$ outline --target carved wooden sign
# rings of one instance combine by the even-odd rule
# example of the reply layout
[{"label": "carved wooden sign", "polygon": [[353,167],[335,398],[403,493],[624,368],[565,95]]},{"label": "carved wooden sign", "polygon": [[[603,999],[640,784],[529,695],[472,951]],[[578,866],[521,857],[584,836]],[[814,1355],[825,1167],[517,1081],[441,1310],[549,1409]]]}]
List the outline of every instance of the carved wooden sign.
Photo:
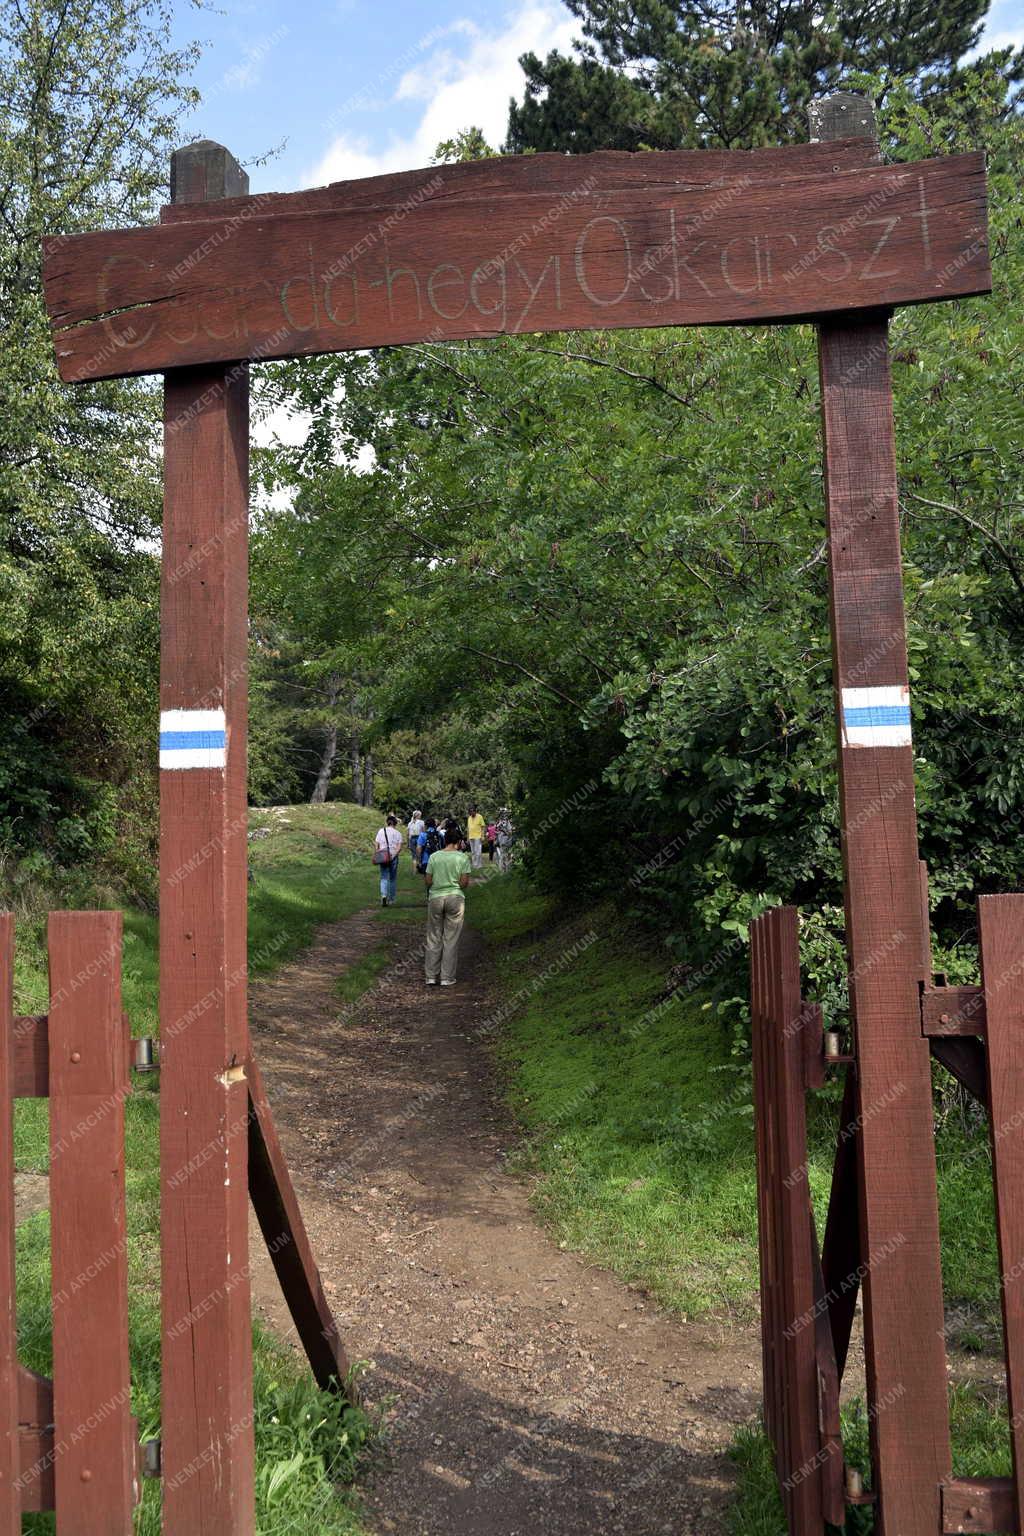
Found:
[{"label": "carved wooden sign", "polygon": [[46,240],[44,279],[61,376],[79,381],[236,359],[267,359],[404,343],[570,329],[769,322],[976,294],[990,290],[984,163],[980,153],[883,166],[864,142],[750,152],[524,157],[341,184],[316,192],[174,207],[159,226]]}]

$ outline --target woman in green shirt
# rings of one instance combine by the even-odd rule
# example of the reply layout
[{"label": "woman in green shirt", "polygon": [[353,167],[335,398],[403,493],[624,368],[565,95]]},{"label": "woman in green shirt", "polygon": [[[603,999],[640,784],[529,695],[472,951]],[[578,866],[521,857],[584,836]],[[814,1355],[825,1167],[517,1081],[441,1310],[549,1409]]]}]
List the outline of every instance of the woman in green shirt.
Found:
[{"label": "woman in green shirt", "polygon": [[431,854],[427,863],[425,877],[428,895],[427,930],[425,954],[425,973],[427,985],[451,986],[455,984],[458,946],[464,920],[465,892],[470,883],[471,861],[464,848],[461,830],[451,821],[446,830],[445,847]]}]

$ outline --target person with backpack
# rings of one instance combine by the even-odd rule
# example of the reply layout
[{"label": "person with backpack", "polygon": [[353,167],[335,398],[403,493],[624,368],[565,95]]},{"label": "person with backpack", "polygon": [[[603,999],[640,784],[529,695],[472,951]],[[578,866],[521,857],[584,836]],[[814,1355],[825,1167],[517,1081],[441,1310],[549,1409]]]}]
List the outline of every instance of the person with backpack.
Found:
[{"label": "person with backpack", "polygon": [[493,821],[487,824],[486,833],[486,843],[489,863],[493,864],[498,831],[496,822]]},{"label": "person with backpack", "polygon": [[425,875],[428,861],[431,855],[443,847],[443,836],[437,826],[436,820],[432,817],[428,817],[423,830],[419,836],[417,843],[416,862],[419,873]]},{"label": "person with backpack", "polygon": [[425,874],[428,900],[427,929],[425,956],[425,979],[428,986],[455,986],[458,948],[464,919],[465,892],[469,885],[472,867],[470,857],[462,848],[462,831],[450,821],[446,830],[446,846],[430,855]]},{"label": "person with backpack", "polygon": [[514,835],[514,831],[509,812],[507,808],[503,808],[500,813],[497,824],[497,859],[499,872],[506,873],[509,867],[510,851]]},{"label": "person with backpack", "polygon": [[403,844],[402,835],[398,828],[396,815],[389,815],[386,819],[386,824],[377,832],[375,840],[374,863],[379,866],[380,876],[381,906],[385,907],[395,903],[397,890],[398,857]]}]

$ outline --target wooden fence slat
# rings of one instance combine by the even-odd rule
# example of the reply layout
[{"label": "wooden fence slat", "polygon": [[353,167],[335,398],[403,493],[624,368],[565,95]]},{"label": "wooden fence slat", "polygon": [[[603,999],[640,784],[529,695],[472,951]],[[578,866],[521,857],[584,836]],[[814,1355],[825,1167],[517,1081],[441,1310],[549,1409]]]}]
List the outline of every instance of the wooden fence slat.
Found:
[{"label": "wooden fence slat", "polygon": [[1024,1240],[1024,1038],[1024,894],[981,896],[977,905],[982,978],[987,1013],[987,1060],[993,1178],[1000,1267],[1008,1402],[1016,1495],[1015,1530],[1020,1533],[1024,1516]]},{"label": "wooden fence slat", "polygon": [[20,1474],[19,1408],[19,1376],[17,1353],[15,1290],[15,1226],[13,1122],[13,1038],[14,920],[11,913],[0,913],[0,1536],[19,1536],[21,1529],[21,1501],[18,1481]]},{"label": "wooden fence slat", "polygon": [[975,986],[925,987],[921,1000],[923,1033],[928,1037],[955,1036],[984,1036],[987,1028],[987,1016],[983,989]]},{"label": "wooden fence slat", "polygon": [[321,1280],[289,1173],[257,1063],[251,1054],[247,1066],[250,1111],[249,1124],[249,1193],[259,1223],[299,1337],[320,1388],[345,1388],[350,1368]]},{"label": "wooden fence slat", "polygon": [[137,1495],[135,1437],[130,1401],[125,1187],[124,1104],[129,1088],[120,984],[122,917],[115,912],[54,912],[49,916],[50,1176],[54,1381],[54,1477],[58,1532],[73,1536],[121,1536],[131,1532]]},{"label": "wooden fence slat", "polygon": [[823,1518],[834,1525],[842,1526],[845,1520],[844,1475],[844,1458],[840,1414],[840,1380],[830,1322],[830,1314],[824,1284],[813,1212],[808,1204],[808,1227],[815,1300],[814,1332],[818,1383],[819,1423],[821,1446],[820,1480]]},{"label": "wooden fence slat", "polygon": [[[161,591],[161,860],[160,958],[163,1371],[163,1528],[171,1536],[250,1536],[254,1523],[254,1441],[247,1190],[248,1100],[244,1064],[248,1056],[246,925],[246,826],[247,551],[249,416],[246,368],[181,369],[165,377],[165,489]],[[226,149],[199,143],[173,155],[175,197],[188,202],[247,191],[247,179]]]},{"label": "wooden fence slat", "polygon": [[860,1284],[859,1271],[861,1262],[858,1179],[855,1068],[851,1066],[846,1070],[829,1202],[822,1248],[822,1271],[829,1312],[830,1327],[839,1377],[844,1373]]},{"label": "wooden fence slat", "polygon": [[968,1533],[983,1533],[987,1536],[994,1532],[1009,1532],[1015,1521],[1014,1485],[1012,1479],[1000,1477],[968,1479],[951,1479],[944,1485],[942,1499],[943,1518],[941,1529],[945,1536],[964,1536]]},{"label": "wooden fence slat", "polygon": [[989,1102],[985,1044],[979,1038],[963,1037],[933,1037],[930,1042],[932,1056],[964,1086],[982,1107],[988,1110]]}]

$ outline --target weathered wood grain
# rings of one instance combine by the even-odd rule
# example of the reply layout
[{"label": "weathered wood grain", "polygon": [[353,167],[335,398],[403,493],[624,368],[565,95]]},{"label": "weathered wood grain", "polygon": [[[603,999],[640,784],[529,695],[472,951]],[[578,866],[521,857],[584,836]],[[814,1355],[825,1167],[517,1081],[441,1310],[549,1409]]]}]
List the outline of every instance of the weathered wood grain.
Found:
[{"label": "weathered wood grain", "polygon": [[786,176],[742,169],[717,185],[621,189],[587,173],[585,157],[572,157],[578,185],[553,201],[551,193],[534,191],[476,200],[443,198],[444,168],[408,203],[284,214],[253,210],[250,216],[48,240],[43,277],[62,378],[84,380],[241,358],[274,358],[380,345],[539,331],[768,321],[983,292],[989,289],[983,156],[972,154],[893,166],[871,165]]},{"label": "weathered wood grain", "polygon": [[[49,1023],[47,1014],[35,1015],[19,1015],[15,1017],[13,1031],[13,1097],[47,1097],[49,1092]],[[129,1072],[134,1064],[135,1043],[130,1037],[130,1026],[126,1015],[124,1023],[126,1067]]]},{"label": "weathered wood grain", "polygon": [[217,201],[174,201],[160,210],[161,223],[216,222],[239,218],[246,222],[257,213],[274,216],[362,208],[374,209],[416,206],[425,196],[436,202],[476,202],[538,193],[555,203],[595,180],[602,191],[674,192],[720,186],[739,178],[777,179],[812,174],[829,174],[881,163],[877,144],[859,137],[848,137],[833,143],[767,147],[747,151],[689,150],[649,152],[601,151],[569,156],[559,153],[498,157],[361,178],[295,192],[226,197]]},{"label": "weathered wood grain", "polygon": [[347,1385],[350,1367],[323,1287],[273,1119],[272,1111],[256,1061],[250,1054],[247,1070],[250,1112],[249,1123],[249,1186],[250,1198],[300,1340],[321,1389],[345,1390],[354,1397],[353,1387]]},{"label": "weathered wood grain", "polygon": [[865,739],[844,715],[844,690],[884,690],[878,697],[902,699],[908,682],[886,319],[823,321],[819,335],[827,501],[830,597],[840,764],[840,796],[846,888],[846,925],[857,1065],[861,1250],[865,1267],[865,1348],[875,1487],[879,1497],[879,1536],[934,1536],[940,1520],[940,1484],[951,1473],[929,1045],[922,1033],[920,995],[926,951],[914,798],[914,768],[906,704],[892,708],[900,728],[882,724]]},{"label": "weathered wood grain", "polygon": [[980,1533],[1008,1532],[1014,1528],[1015,1506],[1013,1482],[1008,1477],[950,1479],[943,1488],[942,1501],[943,1516],[941,1529],[945,1536],[957,1536],[961,1533]]},{"label": "weathered wood grain", "polygon": [[822,1439],[819,1361],[825,1363],[826,1342],[819,1328],[820,1316],[828,1327],[827,1311],[814,1287],[817,1261],[807,1180],[804,1028],[809,1014],[801,1000],[796,908],[779,907],[766,912],[751,925],[751,986],[758,1166],[759,1242],[762,1270],[762,1324],[766,1420],[791,1536],[821,1536],[824,1503],[835,1507],[835,1447],[830,1426]]},{"label": "weathered wood grain", "polygon": [[[176,371],[165,380],[165,490],[161,592],[161,711],[223,711],[219,750],[193,757],[161,752],[160,835],[160,941],[163,1416],[163,1522],[169,1536],[250,1536],[254,1526],[254,1456],[247,1180],[248,1096],[244,1065],[248,1056],[246,921],[246,791],[248,375],[244,367]],[[180,159],[175,157],[183,186],[195,185]]]},{"label": "weathered wood grain", "polygon": [[130,1399],[124,1127],[124,1103],[129,1087],[120,983],[122,920],[120,912],[54,912],[49,917],[50,1174],[53,1336],[54,1485],[58,1532],[70,1536],[131,1536],[137,1494],[135,1437]]},{"label": "weathered wood grain", "polygon": [[930,1037],[949,1036],[985,1036],[987,1028],[987,1015],[984,990],[977,986],[964,985],[944,987],[926,987],[922,995],[922,1028],[925,1035]]},{"label": "weathered wood grain", "polygon": [[843,1096],[839,1118],[837,1142],[822,1250],[823,1281],[828,1304],[830,1329],[839,1378],[845,1369],[861,1277],[861,1254],[859,1220],[857,1122],[855,1067],[846,1068]]},{"label": "weathered wood grain", "polygon": [[1015,1487],[1015,1532],[1024,1529],[1024,1312],[1024,1069],[1024,894],[981,896],[978,901],[979,947],[987,1016],[986,1052],[994,1192],[999,1253],[1008,1403]]},{"label": "weathered wood grain", "polygon": [[21,1536],[21,1503],[18,1479],[20,1471],[19,1418],[19,1372],[17,1356],[15,1289],[15,1218],[13,1116],[13,1046],[14,918],[10,912],[0,913],[0,1536]]}]

